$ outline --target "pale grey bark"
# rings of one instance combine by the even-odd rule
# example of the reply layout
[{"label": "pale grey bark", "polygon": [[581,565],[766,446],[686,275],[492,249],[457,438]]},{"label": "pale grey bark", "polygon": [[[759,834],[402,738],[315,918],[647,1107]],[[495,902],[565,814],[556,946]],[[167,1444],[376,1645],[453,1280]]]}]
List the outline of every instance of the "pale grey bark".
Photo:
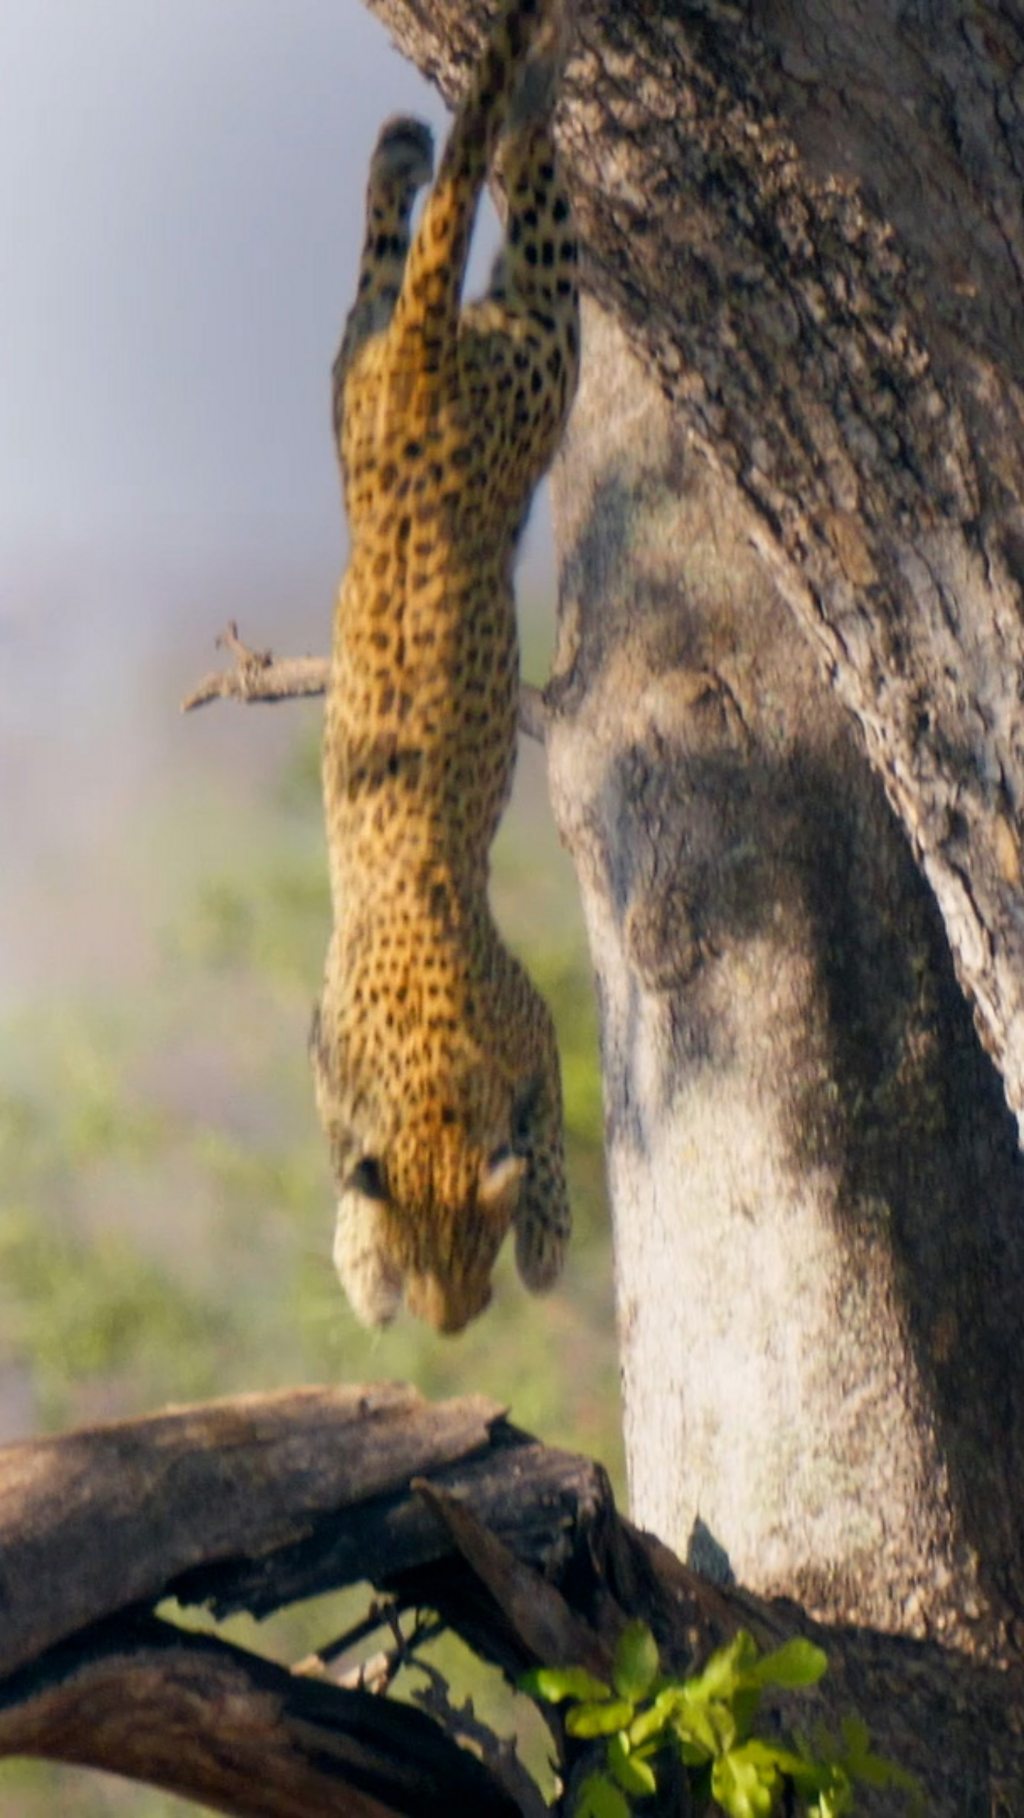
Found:
[{"label": "pale grey bark", "polygon": [[1001,1653],[1024,1596],[1019,1540],[1024,1487],[1024,1390],[1019,1367],[1024,1277],[1024,1170],[992,1067],[977,1047],[933,904],[856,736],[744,534],[718,476],[685,445],[672,411],[612,320],[594,305],[587,310],[585,376],[556,480],[556,524],[563,561],[562,633],[549,695],[548,760],[556,815],[577,865],[598,981],[633,1515],[684,1553],[693,1530],[713,1537],[744,1584],[797,1596],[818,1613]]}]

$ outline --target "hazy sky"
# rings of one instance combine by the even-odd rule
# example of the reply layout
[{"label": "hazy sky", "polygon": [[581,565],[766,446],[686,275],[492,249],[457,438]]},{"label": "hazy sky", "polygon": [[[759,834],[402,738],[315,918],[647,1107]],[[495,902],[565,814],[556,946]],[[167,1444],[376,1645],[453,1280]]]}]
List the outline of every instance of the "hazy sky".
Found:
[{"label": "hazy sky", "polygon": [[2,0],[0,7],[0,421],[0,556],[20,560],[42,548],[185,538],[218,551],[254,533],[294,539],[327,525],[337,496],[327,434],[327,376],[357,257],[367,153],[382,115],[410,108],[442,122],[443,108],[356,0]]}]

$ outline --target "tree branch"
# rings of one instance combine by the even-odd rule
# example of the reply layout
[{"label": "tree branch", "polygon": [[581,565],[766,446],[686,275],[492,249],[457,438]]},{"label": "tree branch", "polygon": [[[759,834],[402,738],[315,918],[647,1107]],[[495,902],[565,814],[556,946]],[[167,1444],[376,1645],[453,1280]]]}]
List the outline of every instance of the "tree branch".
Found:
[{"label": "tree branch", "polygon": [[477,1717],[471,1700],[467,1698],[460,1708],[451,1702],[444,1676],[430,1663],[418,1659],[415,1670],[425,1675],[428,1684],[412,1693],[415,1704],[438,1720],[447,1734],[469,1740],[479,1749],[481,1757],[514,1800],[523,1818],[550,1818],[550,1809],[532,1777],[524,1768],[517,1754],[514,1740],[504,1741]]},{"label": "tree branch", "polygon": [[[84,1763],[157,1782],[227,1812],[284,1818],[314,1810],[378,1818],[387,1813],[518,1809],[485,1768],[461,1755],[419,1712],[279,1667],[211,1637],[181,1633],[152,1614],[165,1596],[258,1615],[327,1590],[369,1579],[403,1608],[432,1608],[482,1655],[513,1675],[538,1662],[606,1665],[624,1620],[639,1616],[655,1630],[666,1670],[683,1671],[744,1625],[765,1647],[802,1632],[826,1647],[833,1670],[799,1718],[835,1723],[852,1702],[871,1725],[878,1747],[923,1778],[935,1818],[998,1808],[1004,1790],[1024,1785],[1024,1683],[1019,1669],[999,1671],[887,1635],[819,1627],[793,1606],[706,1584],[660,1545],[619,1520],[603,1471],[588,1461],[539,1446],[479,1396],[431,1407],[411,1390],[395,1387],[302,1390],[215,1403],[0,1449],[0,1587],[8,1620],[0,1640],[0,1754],[28,1753]],[[565,1746],[565,1771],[575,1769],[572,1739]]]},{"label": "tree branch", "polygon": [[219,699],[232,699],[243,702],[268,702],[321,695],[325,693],[329,676],[329,659],[325,657],[288,658],[275,660],[270,651],[250,649],[240,638],[236,621],[231,621],[216,640],[217,647],[227,649],[236,659],[231,667],[206,674],[181,701],[181,712],[188,712]]},{"label": "tree branch", "polygon": [[8,1673],[75,1631],[128,1605],[158,1602],[196,1571],[267,1575],[267,1560],[288,1561],[290,1547],[308,1546],[322,1518],[346,1509],[358,1515],[390,1495],[406,1502],[408,1478],[485,1453],[502,1413],[495,1403],[473,1396],[432,1408],[411,1388],[385,1385],[371,1388],[307,1389],[232,1399],[0,1449],[0,1557],[3,1561],[4,1622],[0,1634],[0,1673]]},{"label": "tree branch", "polygon": [[212,1636],[184,1632],[154,1617],[129,1615],[85,1631],[0,1685],[0,1753],[40,1756],[143,1779],[220,1811],[256,1818],[305,1818],[312,1812],[338,1818],[432,1818],[440,1810],[488,1811],[516,1818],[521,1810],[490,1771],[421,1712],[360,1690],[349,1690],[295,1673]]},{"label": "tree branch", "polygon": [[[206,674],[183,699],[180,711],[186,713],[220,699],[230,699],[244,703],[272,703],[283,700],[318,696],[326,693],[330,670],[329,658],[311,657],[275,659],[269,650],[253,650],[241,640],[236,622],[232,620],[216,641],[218,647],[227,649],[236,659],[231,667]],[[519,728],[523,735],[542,744],[545,737],[547,710],[542,691],[529,683],[521,683],[518,713]]]}]

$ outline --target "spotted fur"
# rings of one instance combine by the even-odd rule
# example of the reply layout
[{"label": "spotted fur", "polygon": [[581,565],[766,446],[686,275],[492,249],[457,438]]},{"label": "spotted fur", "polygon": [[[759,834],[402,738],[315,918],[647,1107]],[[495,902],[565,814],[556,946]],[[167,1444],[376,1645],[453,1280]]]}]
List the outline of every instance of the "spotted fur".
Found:
[{"label": "spotted fur", "polygon": [[[356,1313],[371,1325],[388,1321],[402,1302],[442,1331],[458,1331],[487,1305],[495,1254],[513,1224],[519,1273],[533,1291],[549,1287],[560,1269],[569,1232],[557,1048],[548,1009],[498,935],[488,903],[489,849],[509,792],[515,753],[518,665],[512,574],[515,545],[533,490],[555,453],[575,388],[578,350],[577,247],[548,124],[565,52],[565,0],[511,0],[493,30],[410,245],[412,201],[430,173],[430,133],[416,120],[391,120],[382,130],[371,165],[362,271],[334,370],[334,411],[352,548],[336,611],[323,752],[323,780],[334,924],[311,1042],[317,1097],[339,1195],[334,1260]],[[467,253],[481,185],[498,157],[509,206],[504,248],[486,297],[459,308]]]}]

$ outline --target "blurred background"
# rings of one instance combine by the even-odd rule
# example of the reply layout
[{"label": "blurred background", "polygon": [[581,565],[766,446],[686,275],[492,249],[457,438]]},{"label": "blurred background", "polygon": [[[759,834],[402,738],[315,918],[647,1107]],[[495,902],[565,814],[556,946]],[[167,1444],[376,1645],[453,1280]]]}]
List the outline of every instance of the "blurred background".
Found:
[{"label": "blurred background", "polygon": [[[178,700],[217,658],[212,639],[232,616],[249,643],[284,653],[324,651],[345,542],[329,425],[329,367],[355,282],[367,158],[382,118],[411,109],[444,133],[444,107],[353,0],[3,0],[0,17],[0,679],[0,1440],[146,1410],[173,1401],[305,1381],[409,1379],[433,1396],[484,1390],[539,1436],[601,1457],[621,1491],[618,1391],[592,990],[571,871],[553,833],[539,753],[521,747],[516,795],[496,847],[494,898],[501,925],[550,999],[560,1029],[576,1234],[563,1286],[543,1303],[528,1299],[504,1258],[493,1309],[462,1338],[444,1341],[408,1322],[373,1337],[352,1322],[329,1263],[334,1208],[304,1050],[328,934],[327,888],[317,785],[318,704],[212,708],[182,719]],[[0,1763],[1,1818],[186,1811],[180,1802],[99,1777]],[[554,619],[549,529],[539,501],[518,574],[526,674],[543,680]],[[359,1602],[358,1592],[256,1630],[236,1623],[230,1632],[285,1660],[331,1638]],[[506,1731],[517,1713],[467,1665],[465,1684]],[[496,229],[484,219],[472,271],[482,285]]]}]

